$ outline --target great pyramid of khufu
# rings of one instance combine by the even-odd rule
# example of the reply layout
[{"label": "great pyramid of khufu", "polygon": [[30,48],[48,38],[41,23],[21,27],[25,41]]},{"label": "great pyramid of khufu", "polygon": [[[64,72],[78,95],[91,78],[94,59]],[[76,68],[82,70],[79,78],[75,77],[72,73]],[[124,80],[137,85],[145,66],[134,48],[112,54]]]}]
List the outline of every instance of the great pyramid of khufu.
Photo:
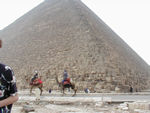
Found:
[{"label": "great pyramid of khufu", "polygon": [[65,68],[68,72],[70,78],[71,77],[78,87],[78,90],[83,90],[84,88],[88,88],[94,92],[108,92],[117,90],[123,92],[128,92],[131,85],[135,91],[139,91],[148,88],[148,81],[149,77],[148,64],[132,50],[132,49],[97,16],[79,0],[46,0],[35,8],[29,12],[1,31],[0,37],[3,41],[3,46],[0,51],[0,61],[11,66],[16,74],[17,82],[19,88],[26,88],[28,83],[26,81],[27,79],[32,77],[35,70],[38,70],[40,76],[41,76],[44,83],[44,88],[46,89],[50,88],[57,89],[57,85],[55,81],[55,76],[59,76],[60,81]]}]

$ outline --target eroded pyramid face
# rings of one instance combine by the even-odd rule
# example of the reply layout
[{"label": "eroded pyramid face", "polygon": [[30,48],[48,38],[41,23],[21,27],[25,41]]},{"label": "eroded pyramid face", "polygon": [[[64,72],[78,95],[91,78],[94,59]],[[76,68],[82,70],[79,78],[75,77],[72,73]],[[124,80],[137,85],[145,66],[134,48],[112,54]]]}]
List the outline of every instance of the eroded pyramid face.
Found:
[{"label": "eroded pyramid face", "polygon": [[[148,65],[115,33],[98,17],[88,8],[79,0],[47,0],[41,4],[17,20],[12,24],[0,32],[0,37],[3,41],[3,47],[0,52],[0,61],[5,62],[13,67],[17,75],[18,80],[24,81],[26,76],[28,78],[33,74],[34,70],[38,70],[42,77],[45,82],[45,87],[51,86],[54,88],[56,88],[54,80],[56,75],[61,79],[63,78],[62,76],[64,69],[66,69],[70,77],[79,85],[79,89],[83,89],[88,86],[93,90],[100,91],[100,89],[115,90],[115,87],[120,86],[123,90],[128,89],[128,85],[138,85],[139,89],[149,85],[144,85],[145,82],[142,83],[142,81],[147,81],[149,74],[148,69]],[[21,82],[20,86],[24,87],[26,85]]]}]

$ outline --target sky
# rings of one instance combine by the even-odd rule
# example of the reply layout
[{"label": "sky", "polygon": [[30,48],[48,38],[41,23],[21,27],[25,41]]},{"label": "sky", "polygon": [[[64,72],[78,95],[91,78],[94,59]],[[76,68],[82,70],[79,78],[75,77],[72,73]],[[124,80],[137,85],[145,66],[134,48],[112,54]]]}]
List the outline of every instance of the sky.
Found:
[{"label": "sky", "polygon": [[[150,64],[150,54],[149,50],[150,46],[149,41],[150,43],[150,0],[80,0],[85,4],[98,16],[116,33],[143,59],[149,64]],[[24,14],[26,13],[39,4],[45,0],[0,0],[0,30],[1,30],[13,22]]]}]

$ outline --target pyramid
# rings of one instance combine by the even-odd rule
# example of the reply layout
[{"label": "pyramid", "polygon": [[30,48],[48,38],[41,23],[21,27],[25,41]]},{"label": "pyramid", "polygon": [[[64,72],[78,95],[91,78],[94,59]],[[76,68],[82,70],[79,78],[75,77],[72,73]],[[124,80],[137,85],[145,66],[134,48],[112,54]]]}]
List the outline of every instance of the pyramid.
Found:
[{"label": "pyramid", "polygon": [[0,59],[1,62],[10,65],[13,69],[15,73],[17,80],[17,84],[20,89],[28,87],[27,82],[33,75],[35,70],[39,70],[38,71],[44,83],[44,88],[46,89],[50,88],[57,89],[57,85],[55,81],[55,77],[57,76],[62,80],[64,68],[68,71],[69,77],[71,77],[78,87],[78,90],[83,90],[84,88],[88,88],[94,92],[106,92],[115,91],[128,92],[131,85],[135,91],[137,91],[148,88],[149,77],[148,64],[131,49],[118,35],[87,7],[79,0],[46,0],[35,8],[18,19],[13,23],[4,29],[0,33],[0,37],[3,41],[3,46],[0,51],[1,56]]}]

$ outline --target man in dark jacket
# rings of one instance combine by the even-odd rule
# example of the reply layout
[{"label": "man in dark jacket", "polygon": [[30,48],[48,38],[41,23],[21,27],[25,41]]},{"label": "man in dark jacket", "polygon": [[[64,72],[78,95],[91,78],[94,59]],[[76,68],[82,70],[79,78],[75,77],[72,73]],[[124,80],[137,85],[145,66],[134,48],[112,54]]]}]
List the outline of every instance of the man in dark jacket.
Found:
[{"label": "man in dark jacket", "polygon": [[[14,74],[11,68],[10,67],[0,63],[0,113],[11,113],[12,104],[18,100],[18,96],[17,91],[16,83]],[[1,40],[0,42],[0,48],[1,46]]]},{"label": "man in dark jacket", "polygon": [[39,72],[35,71],[35,75],[32,77],[30,85],[31,84],[32,84],[34,80],[38,78],[38,73]]}]

